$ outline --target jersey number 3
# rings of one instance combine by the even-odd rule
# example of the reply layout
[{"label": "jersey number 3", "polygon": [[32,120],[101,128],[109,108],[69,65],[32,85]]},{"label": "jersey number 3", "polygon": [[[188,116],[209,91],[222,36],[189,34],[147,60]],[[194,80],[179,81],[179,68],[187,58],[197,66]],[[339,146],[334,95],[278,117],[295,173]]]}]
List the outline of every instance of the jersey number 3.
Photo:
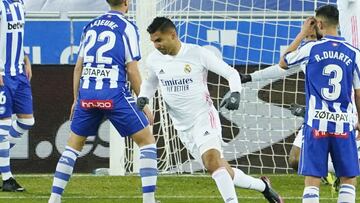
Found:
[{"label": "jersey number 3", "polygon": [[331,76],[331,73],[334,73],[334,76],[329,79],[329,83],[328,84],[332,87],[332,91],[330,91],[330,88],[323,88],[321,89],[321,93],[324,98],[328,100],[333,101],[339,98],[341,91],[341,86],[340,82],[342,81],[343,75],[343,71],[341,67],[337,65],[331,64],[324,67],[323,72],[322,74],[326,76]]},{"label": "jersey number 3", "polygon": [[94,61],[94,56],[90,56],[89,57],[88,52],[96,43],[97,42],[102,42],[107,41],[97,49],[96,54],[96,60],[95,62],[99,64],[112,64],[112,58],[103,56],[104,53],[110,50],[114,47],[116,40],[116,36],[113,32],[109,31],[104,31],[97,35],[97,32],[93,30],[89,30],[86,34],[85,39],[87,42],[84,47],[84,62],[93,63]]}]

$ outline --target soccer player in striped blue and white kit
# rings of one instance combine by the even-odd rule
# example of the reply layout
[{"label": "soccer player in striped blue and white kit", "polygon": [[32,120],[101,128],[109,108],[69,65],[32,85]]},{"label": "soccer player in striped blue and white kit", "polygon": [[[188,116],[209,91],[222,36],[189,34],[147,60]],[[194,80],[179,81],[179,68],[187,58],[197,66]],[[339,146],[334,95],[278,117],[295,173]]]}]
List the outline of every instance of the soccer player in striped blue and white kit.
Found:
[{"label": "soccer player in striped blue and white kit", "polygon": [[[24,70],[24,51],[23,47],[24,31],[24,25],[25,21],[24,16],[24,4],[22,0],[2,0],[0,7],[0,170],[3,181],[2,191],[23,191],[24,189],[14,179],[10,169],[10,163],[9,150],[14,143],[11,143],[14,138],[20,138],[22,134],[28,131],[34,124],[31,86]],[[12,122],[11,117],[12,113],[17,115],[17,119]]]},{"label": "soccer player in striped blue and white kit", "polygon": [[149,126],[149,121],[153,123],[153,118],[151,113],[147,107],[143,112],[138,109],[127,85],[127,75],[135,93],[139,95],[141,80],[137,64],[140,59],[139,36],[137,27],[123,16],[128,10],[129,4],[129,0],[106,0],[112,9],[108,12],[91,21],[84,29],[80,47],[79,56],[74,71],[74,103],[72,107],[72,114],[71,133],[67,145],[58,162],[53,182],[51,196],[48,202],[61,202],[61,197],[66,186],[72,174],[76,160],[79,155],[86,140],[87,136],[96,135],[98,131],[98,128],[104,117],[108,118],[123,137],[130,136],[137,144],[140,148],[140,174],[142,182],[143,200],[144,203],[154,203],[155,199],[154,194],[156,186],[157,176],[157,150],[154,137],[151,132]]},{"label": "soccer player in striped blue and white kit", "polygon": [[279,62],[280,67],[285,68],[290,68],[302,63],[305,64],[306,110],[303,133],[304,137],[300,159],[299,170],[299,174],[305,175],[305,186],[303,196],[303,203],[311,203],[319,202],[319,194],[320,178],[326,175],[328,170],[327,165],[329,153],[332,158],[335,170],[336,176],[340,178],[341,184],[339,192],[338,202],[344,202],[355,203],[355,193],[356,177],[360,173],[359,169],[358,156],[355,138],[355,130],[359,130],[359,124],[353,122],[353,106],[351,98],[352,90],[353,86],[355,90],[355,104],[358,111],[360,110],[360,51],[349,44],[345,42],[344,38],[337,36],[337,29],[339,22],[339,13],[336,7],[328,5],[316,9],[316,17],[312,20],[306,21],[305,28],[301,31],[300,35],[305,36],[317,26],[320,33],[324,36],[323,39],[315,42],[309,42],[294,52],[286,53]]}]

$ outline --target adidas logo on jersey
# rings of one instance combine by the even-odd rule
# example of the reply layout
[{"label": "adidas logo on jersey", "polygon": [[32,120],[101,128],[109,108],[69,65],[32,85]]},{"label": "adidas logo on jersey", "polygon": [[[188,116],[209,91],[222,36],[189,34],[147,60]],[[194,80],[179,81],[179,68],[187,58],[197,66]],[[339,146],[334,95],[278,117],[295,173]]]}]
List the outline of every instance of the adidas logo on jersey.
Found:
[{"label": "adidas logo on jersey", "polygon": [[204,136],[206,136],[210,134],[208,131],[205,131]]},{"label": "adidas logo on jersey", "polygon": [[159,72],[159,74],[165,74],[164,70],[162,68]]}]

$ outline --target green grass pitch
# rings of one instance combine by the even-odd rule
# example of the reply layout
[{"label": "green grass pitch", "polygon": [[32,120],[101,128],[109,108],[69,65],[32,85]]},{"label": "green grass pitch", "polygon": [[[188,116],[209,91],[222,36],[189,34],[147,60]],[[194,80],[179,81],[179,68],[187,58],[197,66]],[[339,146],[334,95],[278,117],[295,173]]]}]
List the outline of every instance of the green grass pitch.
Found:
[{"label": "green grass pitch", "polygon": [[[63,198],[63,203],[108,203],[112,202],[135,203],[141,203],[140,178],[136,176],[115,177],[103,176],[81,175],[74,175],[71,179],[65,191]],[[195,176],[168,176],[163,175],[158,177],[158,184],[156,196],[163,203],[221,203],[222,200],[213,181],[210,176],[199,175]],[[36,203],[47,202],[51,188],[52,180],[52,176],[48,175],[18,175],[16,179],[25,187],[27,191],[22,193],[16,193],[0,192],[0,202],[8,203]],[[269,175],[273,186],[285,199],[285,203],[296,202],[301,202],[301,197],[303,189],[303,177],[292,175]],[[266,202],[261,193],[244,189],[237,189],[239,202],[246,203],[259,203]],[[331,193],[331,187],[327,185],[322,185],[321,190],[321,202],[336,202],[337,193]],[[360,192],[357,188],[357,199],[360,199]]]}]

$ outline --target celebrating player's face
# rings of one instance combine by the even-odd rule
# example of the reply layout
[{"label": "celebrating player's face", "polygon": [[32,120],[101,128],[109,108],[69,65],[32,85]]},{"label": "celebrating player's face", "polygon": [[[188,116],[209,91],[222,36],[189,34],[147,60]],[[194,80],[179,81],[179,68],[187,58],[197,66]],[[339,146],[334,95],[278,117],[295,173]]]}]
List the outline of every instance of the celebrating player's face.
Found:
[{"label": "celebrating player's face", "polygon": [[174,36],[172,31],[169,31],[163,32],[158,31],[150,35],[150,38],[151,40],[154,44],[155,48],[163,54],[166,55],[173,55],[174,45]]}]

